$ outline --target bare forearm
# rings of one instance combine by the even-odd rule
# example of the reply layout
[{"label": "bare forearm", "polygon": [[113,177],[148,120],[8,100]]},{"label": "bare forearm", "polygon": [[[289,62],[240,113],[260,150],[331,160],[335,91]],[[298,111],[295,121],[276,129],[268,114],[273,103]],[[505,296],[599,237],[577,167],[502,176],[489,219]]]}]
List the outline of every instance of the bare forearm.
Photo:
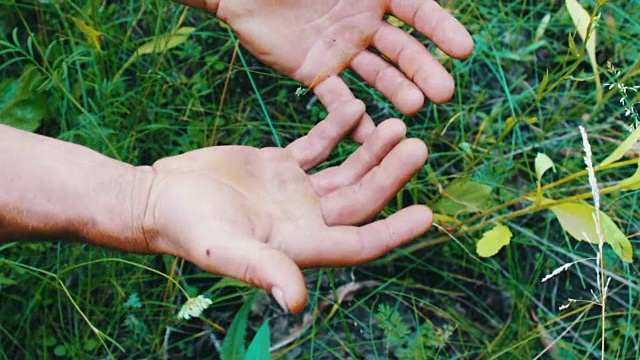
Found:
[{"label": "bare forearm", "polygon": [[81,146],[32,134],[0,125],[0,242],[41,237],[65,238],[90,242],[102,246],[137,252],[148,252],[141,225],[146,199],[145,189],[150,187],[151,170],[132,166],[109,158]]}]

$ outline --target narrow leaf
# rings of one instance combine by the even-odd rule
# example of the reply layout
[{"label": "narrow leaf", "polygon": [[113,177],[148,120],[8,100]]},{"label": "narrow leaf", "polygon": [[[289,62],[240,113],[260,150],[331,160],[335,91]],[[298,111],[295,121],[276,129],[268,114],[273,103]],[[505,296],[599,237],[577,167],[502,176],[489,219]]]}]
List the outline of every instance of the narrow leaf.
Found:
[{"label": "narrow leaf", "polygon": [[610,164],[622,158],[633,145],[640,140],[640,127],[638,127],[606,158],[598,166],[602,166]]},{"label": "narrow leaf", "polygon": [[259,329],[256,334],[248,348],[245,358],[247,360],[270,360],[270,337],[269,324],[266,320]]},{"label": "narrow leaf", "polygon": [[622,188],[624,190],[636,190],[640,189],[640,165],[636,170],[636,172],[630,177],[621,181],[619,184]]},{"label": "narrow leaf", "polygon": [[547,170],[552,169],[555,173],[555,166],[553,162],[546,154],[542,153],[538,153],[535,160],[535,168],[538,182],[541,182],[542,177]]},{"label": "narrow leaf", "polygon": [[486,209],[492,188],[487,185],[477,183],[472,181],[470,176],[466,176],[458,179],[451,183],[443,192],[443,197],[437,201],[434,207],[434,211],[449,215],[454,216],[461,212],[476,212]]},{"label": "narrow leaf", "polygon": [[484,233],[482,237],[478,242],[476,246],[476,251],[479,256],[484,257],[489,257],[493,256],[498,253],[501,248],[509,244],[511,239],[513,235],[508,227],[504,225],[499,224],[492,229]]},{"label": "narrow leaf", "polygon": [[539,40],[543,37],[546,30],[550,22],[551,18],[551,14],[547,13],[543,18],[538,26],[534,39],[534,41],[538,41]]},{"label": "narrow leaf", "polygon": [[[580,241],[587,241],[595,244],[599,243],[599,239],[593,217],[594,207],[584,202],[577,203],[566,203],[553,206],[549,208],[557,217],[563,229],[568,232],[571,236]],[[631,243],[608,215],[600,210],[600,217],[602,225],[603,240],[611,245],[617,255],[625,262],[632,262],[633,250]],[[545,203],[552,200],[544,199]]]},{"label": "narrow leaf", "polygon": [[246,355],[245,339],[248,322],[248,315],[253,303],[253,297],[250,297],[240,309],[229,327],[220,350],[220,358],[223,360],[244,360]]},{"label": "narrow leaf", "polygon": [[98,50],[101,50],[101,42],[103,38],[103,33],[95,29],[89,25],[85,22],[73,16],[72,20],[85,36],[92,47]]},{"label": "narrow leaf", "polygon": [[196,28],[190,27],[182,27],[176,30],[156,36],[154,39],[140,46],[136,51],[137,56],[154,53],[158,53],[177,47],[186,41],[188,37]]},{"label": "narrow leaf", "polygon": [[[586,49],[596,80],[596,88],[599,100],[602,99],[602,86],[601,88],[599,73],[596,56],[596,25],[594,20],[589,29],[591,18],[590,14],[581,6],[577,0],[565,0],[566,7],[577,30],[582,39],[586,42]],[[591,31],[587,37],[587,31]]]},{"label": "narrow leaf", "polygon": [[542,80],[540,83],[538,90],[538,98],[541,98],[543,93],[546,88],[548,84],[549,78],[549,74],[548,70],[547,70],[544,75]]}]

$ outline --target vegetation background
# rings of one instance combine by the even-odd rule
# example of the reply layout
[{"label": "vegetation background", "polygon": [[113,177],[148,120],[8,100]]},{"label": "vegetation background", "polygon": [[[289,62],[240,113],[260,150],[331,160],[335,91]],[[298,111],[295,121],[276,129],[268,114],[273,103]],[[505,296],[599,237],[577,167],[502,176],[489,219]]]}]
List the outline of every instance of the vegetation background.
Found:
[{"label": "vegetation background", "polygon": [[[608,246],[603,254],[610,281],[605,322],[606,354],[600,352],[602,318],[591,291],[598,291],[594,261],[580,263],[543,284],[540,279],[563,264],[596,256],[592,245],[575,241],[562,228],[551,211],[533,211],[502,221],[514,232],[510,245],[488,260],[476,255],[475,244],[496,218],[530,206],[525,200],[494,211],[487,210],[536,190],[534,160],[538,151],[546,154],[556,163],[556,172],[544,175],[543,185],[584,170],[580,124],[588,131],[595,160],[600,161],[628,136],[632,117],[626,117],[617,87],[602,86],[604,97],[600,103],[588,58],[571,50],[569,36],[583,47],[563,1],[502,1],[448,0],[441,1],[473,34],[477,47],[472,58],[453,62],[424,41],[453,73],[458,88],[451,102],[437,106],[429,103],[416,115],[404,118],[379,94],[348,71],[343,75],[376,121],[398,116],[408,124],[408,136],[424,139],[430,147],[430,162],[385,209],[382,217],[409,203],[437,204],[443,187],[464,175],[490,189],[487,202],[473,213],[458,213],[460,222],[472,219],[486,226],[469,232],[460,224],[443,222],[412,245],[368,266],[306,271],[311,299],[306,316],[285,315],[264,293],[257,293],[249,314],[249,336],[268,319],[274,358],[342,359],[363,358],[531,359],[539,355],[548,359],[640,358],[638,263],[622,263]],[[0,0],[0,115],[18,111],[35,132],[81,144],[131,164],[150,164],[157,159],[207,146],[234,144],[274,147],[276,136],[285,144],[304,134],[327,113],[311,93],[296,95],[299,84],[271,71],[237,46],[231,31],[212,16],[165,0],[149,1]],[[180,259],[166,256],[142,257],[79,244],[51,241],[25,244],[11,243],[0,246],[0,357],[4,359],[35,358],[218,358],[221,344],[235,314],[254,291],[234,281],[207,274]],[[640,84],[640,0],[608,1],[599,9],[597,57],[604,83]],[[638,191],[614,191],[602,196],[602,209],[634,243],[638,243]],[[163,274],[180,283],[192,296],[203,294],[214,302],[199,319],[184,321],[175,316],[186,299]],[[140,46],[182,26],[196,27],[180,46],[131,58]],[[569,182],[545,191],[545,197],[559,199],[590,192],[585,173]],[[615,184],[634,173],[633,160],[611,170],[597,172],[602,187]],[[334,152],[327,166],[341,161],[357,146],[347,140]],[[73,18],[104,34],[97,37],[101,52]],[[606,71],[607,60],[621,70],[618,76]],[[559,311],[569,298],[586,300]],[[629,90],[629,102],[638,103],[638,93]],[[593,10],[593,2],[583,1],[585,8]]]}]

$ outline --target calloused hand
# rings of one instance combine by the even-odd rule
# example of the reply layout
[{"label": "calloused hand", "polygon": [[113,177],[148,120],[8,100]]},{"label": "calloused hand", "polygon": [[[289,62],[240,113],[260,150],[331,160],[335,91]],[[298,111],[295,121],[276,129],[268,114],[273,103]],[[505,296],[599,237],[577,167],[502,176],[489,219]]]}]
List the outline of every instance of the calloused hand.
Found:
[{"label": "calloused hand", "polygon": [[[353,99],[353,95],[345,84],[337,75],[346,68],[350,67],[391,101],[404,114],[414,114],[424,105],[424,94],[434,102],[441,103],[450,99],[454,90],[454,81],[448,72],[428,50],[414,37],[384,20],[385,13],[393,15],[421,32],[443,51],[453,57],[464,58],[471,54],[474,46],[471,36],[459,22],[433,0],[284,0],[280,1],[262,0],[178,0],[186,4],[209,9],[234,30],[244,47],[265,63],[286,75],[308,86],[314,86],[314,91],[329,111],[342,102]],[[352,136],[360,143],[373,131],[373,122],[367,117]],[[370,47],[384,56],[371,51]]]},{"label": "calloused hand", "polygon": [[340,104],[306,136],[295,141],[285,148],[255,148],[243,146],[222,146],[202,149],[160,160],[153,165],[153,170],[142,170],[153,178],[143,227],[149,250],[181,256],[210,272],[230,276],[271,292],[282,307],[292,312],[300,312],[307,301],[306,287],[300,268],[353,265],[371,260],[421,235],[431,227],[432,213],[427,207],[418,205],[408,207],[384,219],[363,225],[377,215],[383,208],[424,164],[427,157],[427,147],[418,139],[403,139],[406,130],[402,121],[395,119],[386,120],[378,126],[364,144],[340,165],[311,174],[306,172],[325,160],[335,146],[357,125],[365,110],[363,102],[352,100]]}]

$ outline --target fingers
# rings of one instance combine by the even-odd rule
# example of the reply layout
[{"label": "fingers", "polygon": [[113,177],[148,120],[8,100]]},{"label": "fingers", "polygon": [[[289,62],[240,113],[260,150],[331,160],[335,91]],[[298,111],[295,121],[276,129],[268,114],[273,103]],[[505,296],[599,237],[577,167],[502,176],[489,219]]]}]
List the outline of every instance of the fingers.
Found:
[{"label": "fingers", "polygon": [[362,227],[346,226],[329,227],[325,232],[319,233],[317,240],[308,242],[315,245],[306,256],[297,256],[298,264],[303,267],[349,266],[368,262],[381,256],[393,249],[403,245],[428,231],[432,224],[432,213],[430,209],[421,205],[415,205],[401,210],[385,219],[377,221]]},{"label": "fingers", "polygon": [[340,188],[357,183],[373,168],[378,165],[384,158],[403,138],[406,132],[406,127],[402,121],[398,119],[390,119],[381,123],[363,145],[360,147],[340,165],[323,170],[311,176],[311,181],[318,196],[322,197]]},{"label": "fingers", "polygon": [[248,239],[234,239],[234,241],[218,242],[216,246],[206,250],[194,262],[205,270],[210,272],[229,276],[270,292],[283,308],[293,313],[299,313],[307,302],[307,293],[304,278],[298,266],[288,257],[283,253],[270,247],[264,243]]},{"label": "fingers", "polygon": [[[337,76],[331,76],[314,87],[314,92],[330,114],[338,106],[343,103],[354,100],[354,96],[342,79]],[[363,143],[368,138],[375,128],[375,125],[372,119],[365,113],[356,128],[352,134],[353,140],[359,143]]]},{"label": "fingers", "polygon": [[286,149],[296,160],[301,167],[305,171],[310,169],[326,159],[339,142],[351,132],[355,128],[365,112],[365,106],[362,101],[353,99],[335,105],[326,118],[316,125],[311,130],[307,135],[296,140],[289,145]]},{"label": "fingers", "polygon": [[[419,87],[430,100],[436,103],[442,103],[448,101],[453,94],[454,88],[454,83],[453,79],[449,73],[431,53],[417,40],[402,30],[384,22],[373,38],[372,45],[393,62],[397,64],[404,74],[408,78]],[[380,82],[387,80],[381,77]]]},{"label": "fingers", "polygon": [[443,51],[451,56],[458,58],[467,58],[473,51],[473,40],[467,30],[451,15],[433,0],[391,0],[389,8],[390,13],[415,28],[431,40]]},{"label": "fingers", "polygon": [[409,139],[399,144],[383,159],[381,163],[370,171],[358,182],[335,191],[321,198],[321,203],[325,224],[332,225],[355,224],[364,222],[379,213],[384,207],[425,163],[427,156],[427,149],[422,141],[415,139]]},{"label": "fingers", "polygon": [[427,149],[425,144],[417,139],[408,139],[397,145],[383,160],[379,166],[375,167],[364,176],[358,183],[344,187],[321,198],[321,204],[324,220],[327,225],[357,224],[369,219],[381,211],[386,204],[390,201],[417,171],[421,169],[427,158]]},{"label": "fingers", "polygon": [[422,108],[424,101],[424,97],[422,91],[396,68],[392,65],[377,55],[365,49],[352,59],[350,66],[361,78],[381,92],[385,97],[389,99],[400,112],[408,115],[413,114]]}]

